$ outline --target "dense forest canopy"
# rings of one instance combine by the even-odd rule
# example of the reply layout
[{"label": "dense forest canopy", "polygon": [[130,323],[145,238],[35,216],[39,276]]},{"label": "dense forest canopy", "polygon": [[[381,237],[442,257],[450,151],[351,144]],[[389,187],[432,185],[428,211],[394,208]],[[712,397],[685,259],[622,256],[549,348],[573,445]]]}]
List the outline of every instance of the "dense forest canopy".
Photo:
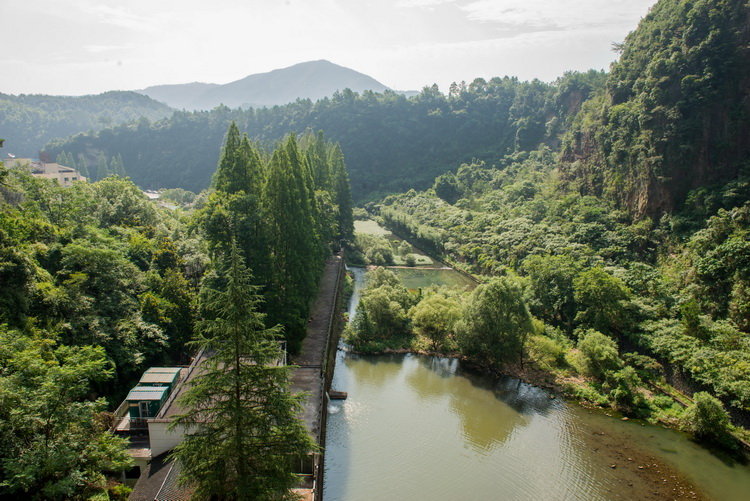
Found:
[{"label": "dense forest canopy", "polygon": [[[372,271],[348,339],[358,347],[430,349],[454,352],[491,369],[531,361],[545,373],[575,380],[572,391],[579,399],[684,427],[696,436],[731,447],[730,433],[748,440],[748,432],[732,424],[750,424],[750,227],[748,53],[750,7],[745,0],[661,0],[618,48],[622,55],[609,72],[568,73],[551,84],[505,77],[453,85],[445,95],[432,85],[411,99],[392,92],[338,92],[332,98],[261,109],[217,109],[148,117],[48,144],[45,154],[85,170],[96,182],[64,187],[0,165],[0,497],[14,498],[33,492],[49,499],[98,494],[107,488],[104,475],[127,468],[121,442],[107,433],[103,416],[147,365],[184,362],[198,319],[208,332],[221,323],[221,308],[273,338],[280,324],[291,351],[299,347],[322,264],[331,251],[355,241],[364,260],[385,265],[397,259],[387,240],[353,235],[352,196],[364,203],[368,213],[430,253],[482,278],[474,292],[439,289],[411,292],[387,270]],[[130,95],[112,94],[106,107],[127,111],[117,119],[91,104],[87,112],[31,96],[0,99],[24,134],[57,134],[56,123],[85,127],[146,114],[122,104]],[[168,210],[147,200],[141,188],[171,187],[167,198],[190,209]],[[238,309],[219,298],[234,279],[251,307]],[[678,374],[694,400],[685,402],[665,382]],[[3,130],[8,149],[14,136]]]},{"label": "dense forest canopy", "polygon": [[477,158],[490,162],[506,153],[531,150],[542,144],[558,145],[558,137],[583,102],[604,83],[605,74],[593,71],[586,73],[569,73],[551,85],[538,81],[522,82],[512,78],[477,79],[470,84],[454,84],[445,95],[435,86],[427,87],[417,96],[409,98],[391,91],[356,93],[346,90],[316,102],[301,100],[285,106],[244,110],[221,107],[205,112],[177,112],[171,118],[151,123],[144,121],[77,136],[66,141],[50,144],[44,149],[53,158],[62,153],[77,159],[83,156],[88,165],[96,165],[98,157],[122,157],[126,174],[144,188],[181,187],[195,192],[207,187],[214,170],[214,158],[228,123],[233,121],[253,139],[271,145],[290,132],[321,129],[346,152],[353,197],[358,200],[372,199],[394,191],[429,187],[433,178],[460,163]]},{"label": "dense forest canopy", "polygon": [[172,112],[171,108],[150,98],[134,92],[111,91],[102,94],[82,96],[14,95],[0,94],[0,132],[6,140],[5,147],[8,152],[20,157],[28,157],[35,158],[46,143],[55,138],[64,138],[79,133],[93,131],[141,119],[156,120],[169,116]]}]

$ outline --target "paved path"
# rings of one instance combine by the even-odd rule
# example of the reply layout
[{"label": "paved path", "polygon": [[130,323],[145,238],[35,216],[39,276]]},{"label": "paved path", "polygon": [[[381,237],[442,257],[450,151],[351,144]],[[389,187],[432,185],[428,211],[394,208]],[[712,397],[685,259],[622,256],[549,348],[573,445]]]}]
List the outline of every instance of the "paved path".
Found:
[{"label": "paved path", "polygon": [[301,349],[299,354],[290,358],[290,364],[298,366],[292,370],[291,379],[291,389],[293,393],[306,393],[303,411],[303,420],[310,435],[318,442],[322,442],[322,431],[321,427],[322,407],[325,403],[323,367],[330,326],[337,312],[335,305],[340,269],[342,265],[342,258],[338,256],[333,256],[327,260],[323,275],[320,281],[318,293],[308,322],[306,336],[302,343]]},{"label": "paved path", "polygon": [[306,336],[302,343],[300,353],[291,359],[291,364],[301,366],[322,366],[325,358],[325,351],[330,323],[335,312],[334,303],[336,296],[339,273],[342,258],[338,256],[332,256],[327,260],[323,275],[320,281],[317,298],[311,309],[311,313],[308,322]]}]

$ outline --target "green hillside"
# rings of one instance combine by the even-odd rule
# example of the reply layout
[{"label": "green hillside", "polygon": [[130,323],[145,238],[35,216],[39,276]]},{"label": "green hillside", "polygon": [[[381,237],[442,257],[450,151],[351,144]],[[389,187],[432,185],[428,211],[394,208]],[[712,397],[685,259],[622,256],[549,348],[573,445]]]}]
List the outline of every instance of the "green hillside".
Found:
[{"label": "green hillside", "polygon": [[6,139],[5,146],[6,151],[20,157],[36,157],[45,144],[55,138],[64,138],[81,132],[94,131],[120,124],[137,120],[143,117],[149,120],[157,120],[169,116],[172,112],[171,108],[150,98],[134,92],[111,91],[102,94],[82,96],[14,95],[0,94],[0,133]]}]

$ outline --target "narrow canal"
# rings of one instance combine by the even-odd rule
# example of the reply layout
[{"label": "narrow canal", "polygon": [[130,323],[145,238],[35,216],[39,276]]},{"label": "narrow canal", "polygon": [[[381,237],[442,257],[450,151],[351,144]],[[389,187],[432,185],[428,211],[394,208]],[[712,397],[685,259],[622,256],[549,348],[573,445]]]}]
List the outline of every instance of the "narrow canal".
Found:
[{"label": "narrow canal", "polygon": [[[361,356],[339,351],[332,388],[348,392],[348,400],[329,403],[324,490],[325,501],[390,500],[573,500],[667,499],[687,499],[746,500],[750,498],[750,467],[723,461],[675,431],[631,421],[626,422],[555,399],[546,392],[511,378],[496,381],[465,372],[457,360],[409,355]],[[349,310],[352,318],[364,280],[364,269],[354,267],[355,287]],[[438,269],[443,278],[427,275],[430,270],[420,270],[426,283],[442,283],[447,271]]]}]

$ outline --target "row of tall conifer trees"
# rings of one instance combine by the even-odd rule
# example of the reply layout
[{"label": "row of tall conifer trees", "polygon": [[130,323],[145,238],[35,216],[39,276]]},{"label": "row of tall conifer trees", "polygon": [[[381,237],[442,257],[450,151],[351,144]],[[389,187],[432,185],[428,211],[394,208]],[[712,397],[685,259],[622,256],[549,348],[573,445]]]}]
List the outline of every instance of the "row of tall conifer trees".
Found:
[{"label": "row of tall conifer trees", "polygon": [[254,144],[232,123],[228,130],[213,183],[213,190],[198,217],[212,253],[227,255],[234,239],[252,271],[255,283],[265,297],[264,308],[268,326],[282,324],[290,351],[297,351],[304,336],[309,309],[325,259],[343,241],[352,239],[353,231],[352,205],[348,177],[340,146],[326,140],[322,133],[308,133],[298,138],[293,135],[287,137],[269,154]]}]

